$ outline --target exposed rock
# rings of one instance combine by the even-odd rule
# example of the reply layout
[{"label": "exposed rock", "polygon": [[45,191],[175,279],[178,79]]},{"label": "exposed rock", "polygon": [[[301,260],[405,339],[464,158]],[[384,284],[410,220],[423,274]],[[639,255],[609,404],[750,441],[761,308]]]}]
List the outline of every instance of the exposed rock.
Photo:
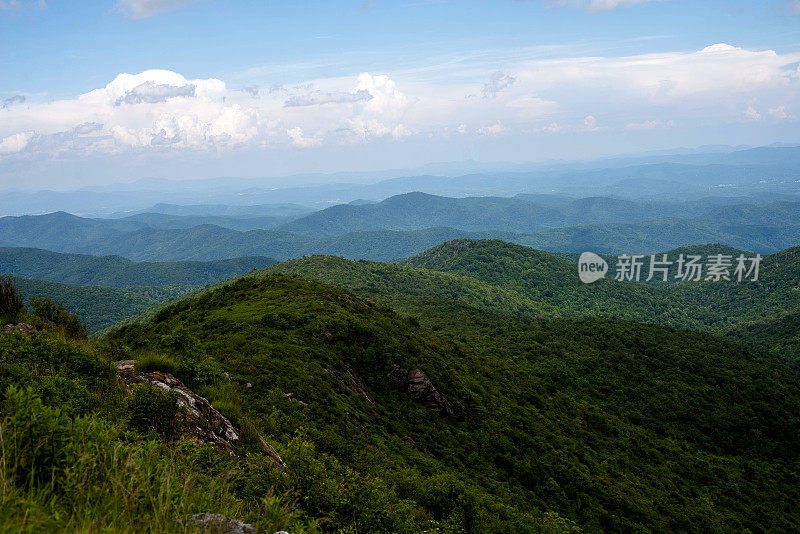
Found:
[{"label": "exposed rock", "polygon": [[129,390],[136,384],[147,383],[167,391],[175,391],[178,395],[178,403],[185,408],[188,414],[188,420],[186,426],[186,432],[193,438],[202,443],[210,443],[221,449],[233,454],[239,439],[239,434],[227,418],[214,408],[208,400],[196,394],[171,374],[158,371],[148,372],[135,371],[133,359],[116,362],[119,378]]},{"label": "exposed rock", "polygon": [[8,334],[19,333],[24,335],[28,335],[36,333],[37,329],[32,325],[28,323],[20,323],[16,324],[7,324],[2,331],[2,334]]},{"label": "exposed rock", "polygon": [[259,432],[258,434],[258,439],[261,446],[266,455],[269,457],[273,466],[274,467],[279,470],[286,470],[286,465],[285,463],[275,450],[265,439]]},{"label": "exposed rock", "polygon": [[[170,374],[157,371],[151,372],[142,372],[134,369],[134,360],[125,360],[116,362],[119,378],[129,391],[136,384],[147,383],[168,391],[174,391],[178,393],[178,402],[187,410],[188,418],[187,433],[198,442],[212,444],[225,451],[234,454],[239,440],[239,433],[229,420],[213,407],[207,399],[198,395],[185,386],[179,379]],[[277,469],[282,470],[286,469],[286,464],[271,445],[258,433],[259,442],[264,452],[270,459],[270,463]]]},{"label": "exposed rock", "polygon": [[229,518],[225,515],[213,513],[202,513],[184,517],[186,518],[176,520],[178,523],[196,531],[206,534],[255,534],[258,529],[254,526],[239,520]]},{"label": "exposed rock", "polygon": [[458,401],[450,398],[438,392],[428,377],[419,369],[406,370],[395,364],[390,371],[389,375],[408,396],[414,401],[433,411],[437,411],[444,415],[459,418],[464,415],[464,406]]},{"label": "exposed rock", "polygon": [[349,364],[345,363],[341,368],[332,370],[326,369],[344,388],[356,394],[364,397],[371,405],[376,405],[375,401],[371,397],[366,386],[361,378],[355,370]]},{"label": "exposed rock", "polygon": [[305,402],[301,400],[294,398],[294,394],[290,392],[283,395],[292,402],[294,402],[299,404],[303,406],[309,405]]}]

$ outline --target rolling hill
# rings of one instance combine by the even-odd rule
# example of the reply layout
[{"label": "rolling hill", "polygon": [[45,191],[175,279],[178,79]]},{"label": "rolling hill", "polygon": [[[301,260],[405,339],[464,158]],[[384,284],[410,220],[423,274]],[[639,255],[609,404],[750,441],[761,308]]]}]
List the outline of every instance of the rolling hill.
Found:
[{"label": "rolling hill", "polygon": [[145,287],[125,289],[106,287],[62,284],[48,281],[23,278],[14,276],[12,279],[22,292],[23,298],[26,304],[32,296],[48,297],[55,301],[60,301],[67,310],[78,314],[90,333],[95,333],[116,324],[161,302],[178,296],[187,292],[191,288],[178,286],[172,286],[157,288],[149,288]]},{"label": "rolling hill", "polygon": [[117,256],[97,256],[60,253],[28,248],[0,247],[0,273],[77,285],[91,285],[113,287],[178,285],[200,286],[234,277],[253,269],[260,269],[276,262],[270,258],[254,256],[208,262],[136,262]]},{"label": "rolling hill", "polygon": [[[337,525],[349,524],[356,509],[363,529],[370,531],[398,531],[399,517],[445,521],[471,532],[535,531],[557,516],[588,530],[687,530],[698,523],[722,530],[791,528],[799,519],[793,507],[774,506],[797,499],[791,466],[782,459],[796,439],[796,367],[777,359],[761,361],[738,346],[698,334],[615,322],[551,323],[529,334],[544,343],[516,356],[513,342],[499,355],[452,342],[383,307],[337,288],[296,278],[274,275],[242,278],[164,308],[145,323],[129,325],[109,336],[135,350],[171,350],[178,359],[188,351],[208,353],[231,377],[233,383],[205,389],[212,399],[228,398],[227,410],[235,420],[248,420],[291,459],[283,487],[295,487],[296,476],[304,480],[300,506],[312,516],[323,513]],[[352,473],[351,500],[336,504],[327,488],[337,484],[338,468],[310,472],[291,450],[299,427],[320,461],[335,461]],[[427,404],[418,404],[393,377],[418,368],[440,393]],[[377,491],[402,498],[400,513],[375,513],[383,501],[361,500]],[[629,382],[602,406],[593,403],[614,383],[603,383],[613,375]],[[575,352],[575,333],[597,349],[584,356],[565,357]],[[603,362],[594,384],[580,381],[581,369]],[[666,410],[668,426],[659,430],[647,417]],[[662,395],[642,407],[637,401],[659,387]],[[631,378],[647,376],[648,365],[662,373],[641,384]],[[741,413],[747,418],[728,417],[729,425],[716,426],[718,416]],[[765,390],[787,390],[788,397],[767,395]],[[533,359],[546,359],[537,372],[550,380],[538,378]],[[502,329],[502,322],[488,322],[490,329]],[[382,490],[363,486],[379,480]],[[627,368],[622,374],[607,372],[618,366]],[[500,344],[502,330],[492,333]],[[347,508],[354,498],[359,506]]]}]

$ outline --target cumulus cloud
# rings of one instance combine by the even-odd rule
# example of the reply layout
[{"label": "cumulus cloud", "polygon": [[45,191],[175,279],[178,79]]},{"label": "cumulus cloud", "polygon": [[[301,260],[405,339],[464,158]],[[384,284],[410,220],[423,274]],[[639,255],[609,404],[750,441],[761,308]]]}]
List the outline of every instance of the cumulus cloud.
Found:
[{"label": "cumulus cloud", "polygon": [[551,133],[558,133],[563,131],[564,129],[561,125],[555,122],[552,122],[542,128],[542,132],[543,131]]},{"label": "cumulus cloud", "polygon": [[786,112],[785,105],[781,105],[775,108],[768,109],[768,114],[777,120],[781,120],[789,118],[789,116]]},{"label": "cumulus cloud", "polygon": [[583,120],[583,129],[586,131],[594,131],[600,129],[597,125],[595,117],[591,115],[587,115]]},{"label": "cumulus cloud", "polygon": [[670,120],[665,121],[657,120],[647,120],[637,123],[629,123],[626,125],[626,129],[633,130],[651,130],[665,128],[670,128],[674,125],[674,121]]},{"label": "cumulus cloud", "polygon": [[318,146],[322,143],[322,139],[318,137],[305,137],[303,131],[299,126],[291,129],[287,130],[287,134],[290,138],[294,146],[304,148]]},{"label": "cumulus cloud", "polygon": [[761,120],[762,116],[756,109],[751,106],[748,106],[743,113],[745,120],[749,122],[753,122]]},{"label": "cumulus cloud", "polygon": [[[384,136],[400,139],[416,134],[418,130],[403,123],[403,115],[410,102],[388,76],[363,73],[355,78],[317,81],[324,89],[309,93],[310,83],[289,87],[272,87],[263,91],[232,91],[219,79],[188,79],[177,73],[165,70],[151,70],[136,74],[123,73],[103,87],[80,95],[73,99],[48,102],[34,102],[24,107],[8,105],[0,124],[1,158],[19,154],[114,153],[129,150],[222,150],[244,146],[268,147],[290,144],[301,147],[318,146],[324,142],[343,143],[361,142]],[[343,83],[350,85],[349,91],[342,88]]]},{"label": "cumulus cloud", "polygon": [[35,136],[34,132],[22,132],[20,133],[16,133],[4,138],[0,139],[0,154],[9,154],[19,152],[25,149],[29,142]]},{"label": "cumulus cloud", "polygon": [[483,98],[495,98],[499,92],[513,85],[516,80],[513,76],[505,74],[502,72],[498,71],[493,73],[489,81],[484,86],[482,90]]},{"label": "cumulus cloud", "polygon": [[11,106],[17,104],[26,102],[26,97],[23,95],[14,95],[8,98],[7,98],[2,101],[2,106],[0,106],[1,109],[6,109]]},{"label": "cumulus cloud", "polygon": [[165,101],[171,98],[180,98],[178,97],[190,98],[194,97],[196,88],[193,84],[188,84],[177,86],[166,84],[159,84],[152,81],[147,81],[133,88],[128,91],[116,101],[115,105],[128,104],[137,104],[146,103],[151,104]]},{"label": "cumulus cloud", "polygon": [[314,106],[333,103],[334,104],[351,103],[367,101],[374,97],[366,90],[360,89],[352,92],[328,92],[316,91],[302,95],[295,95],[286,100],[284,104],[285,107],[293,107]]},{"label": "cumulus cloud", "polygon": [[[57,154],[116,153],[127,151],[231,150],[240,147],[309,147],[363,143],[377,138],[402,139],[412,136],[464,136],[604,130],[651,130],[667,128],[678,122],[683,127],[764,120],[794,121],[790,111],[800,103],[799,53],[749,50],[721,43],[695,51],[654,53],[626,56],[541,58],[540,53],[527,55],[522,51],[476,53],[474,62],[448,62],[419,71],[382,74],[364,72],[358,75],[308,80],[292,85],[270,85],[270,78],[236,78],[254,85],[241,85],[234,91],[217,78],[188,79],[172,70],[151,70],[136,74],[121,73],[104,86],[69,99],[46,101],[30,94],[22,106],[19,98],[2,105],[0,125],[1,159]],[[463,98],[475,92],[479,86],[486,98]],[[602,121],[594,118],[602,108]]]},{"label": "cumulus cloud", "polygon": [[197,1],[198,0],[119,0],[118,7],[124,12],[135,18],[148,18],[156,15]]},{"label": "cumulus cloud", "polygon": [[796,15],[800,15],[800,0],[788,0],[786,3],[787,11],[791,14]]},{"label": "cumulus cloud", "polygon": [[499,122],[493,125],[481,127],[476,130],[479,134],[483,135],[494,136],[499,135],[506,132],[507,128]]}]

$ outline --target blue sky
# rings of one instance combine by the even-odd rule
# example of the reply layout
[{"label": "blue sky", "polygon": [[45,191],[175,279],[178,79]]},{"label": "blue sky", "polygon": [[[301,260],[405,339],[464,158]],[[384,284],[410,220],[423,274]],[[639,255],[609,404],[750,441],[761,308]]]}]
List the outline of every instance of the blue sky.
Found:
[{"label": "blue sky", "polygon": [[156,176],[175,179],[226,175],[249,176],[404,167],[449,160],[516,161],[583,158],[661,148],[710,144],[766,144],[778,141],[800,141],[797,118],[800,114],[800,1],[549,0],[315,2],[311,1],[131,0],[110,1],[0,0],[0,188],[25,186],[63,188]]}]

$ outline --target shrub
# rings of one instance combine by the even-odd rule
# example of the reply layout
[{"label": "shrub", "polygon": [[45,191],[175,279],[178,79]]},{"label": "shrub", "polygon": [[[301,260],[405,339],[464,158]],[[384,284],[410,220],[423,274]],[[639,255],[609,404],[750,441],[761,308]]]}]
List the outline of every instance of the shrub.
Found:
[{"label": "shrub", "polygon": [[4,317],[9,321],[15,321],[24,309],[22,294],[10,277],[0,278],[0,317]]},{"label": "shrub", "polygon": [[148,372],[159,371],[172,374],[175,374],[177,366],[176,362],[171,357],[164,354],[147,352],[141,355],[136,360],[134,366],[135,369],[142,372]]},{"label": "shrub", "polygon": [[166,391],[148,384],[140,384],[134,388],[132,394],[127,400],[130,426],[142,431],[153,431],[165,440],[169,440],[175,437],[180,429],[180,408],[177,401],[178,394],[173,391]]},{"label": "shrub", "polygon": [[[95,416],[69,418],[60,409],[46,405],[32,390],[8,387],[0,408],[0,532],[184,532],[176,525],[175,518],[206,511],[217,512],[269,527],[276,525],[298,534],[311,531],[302,528],[298,513],[273,500],[264,500],[260,510],[244,503],[230,492],[231,483],[236,473],[222,463],[211,477],[196,466],[198,455],[205,455],[204,450],[186,442],[177,451],[154,440],[139,440],[116,425]],[[225,458],[217,453],[213,458]]]},{"label": "shrub", "polygon": [[81,324],[78,315],[74,313],[69,313],[58,301],[54,301],[48,297],[34,297],[29,301],[35,317],[62,329],[70,337],[82,339],[88,337],[88,332],[85,326]]},{"label": "shrub", "polygon": [[205,355],[190,355],[181,358],[176,370],[176,376],[186,384],[195,388],[214,385],[223,382],[224,378],[223,371],[216,361]]}]

